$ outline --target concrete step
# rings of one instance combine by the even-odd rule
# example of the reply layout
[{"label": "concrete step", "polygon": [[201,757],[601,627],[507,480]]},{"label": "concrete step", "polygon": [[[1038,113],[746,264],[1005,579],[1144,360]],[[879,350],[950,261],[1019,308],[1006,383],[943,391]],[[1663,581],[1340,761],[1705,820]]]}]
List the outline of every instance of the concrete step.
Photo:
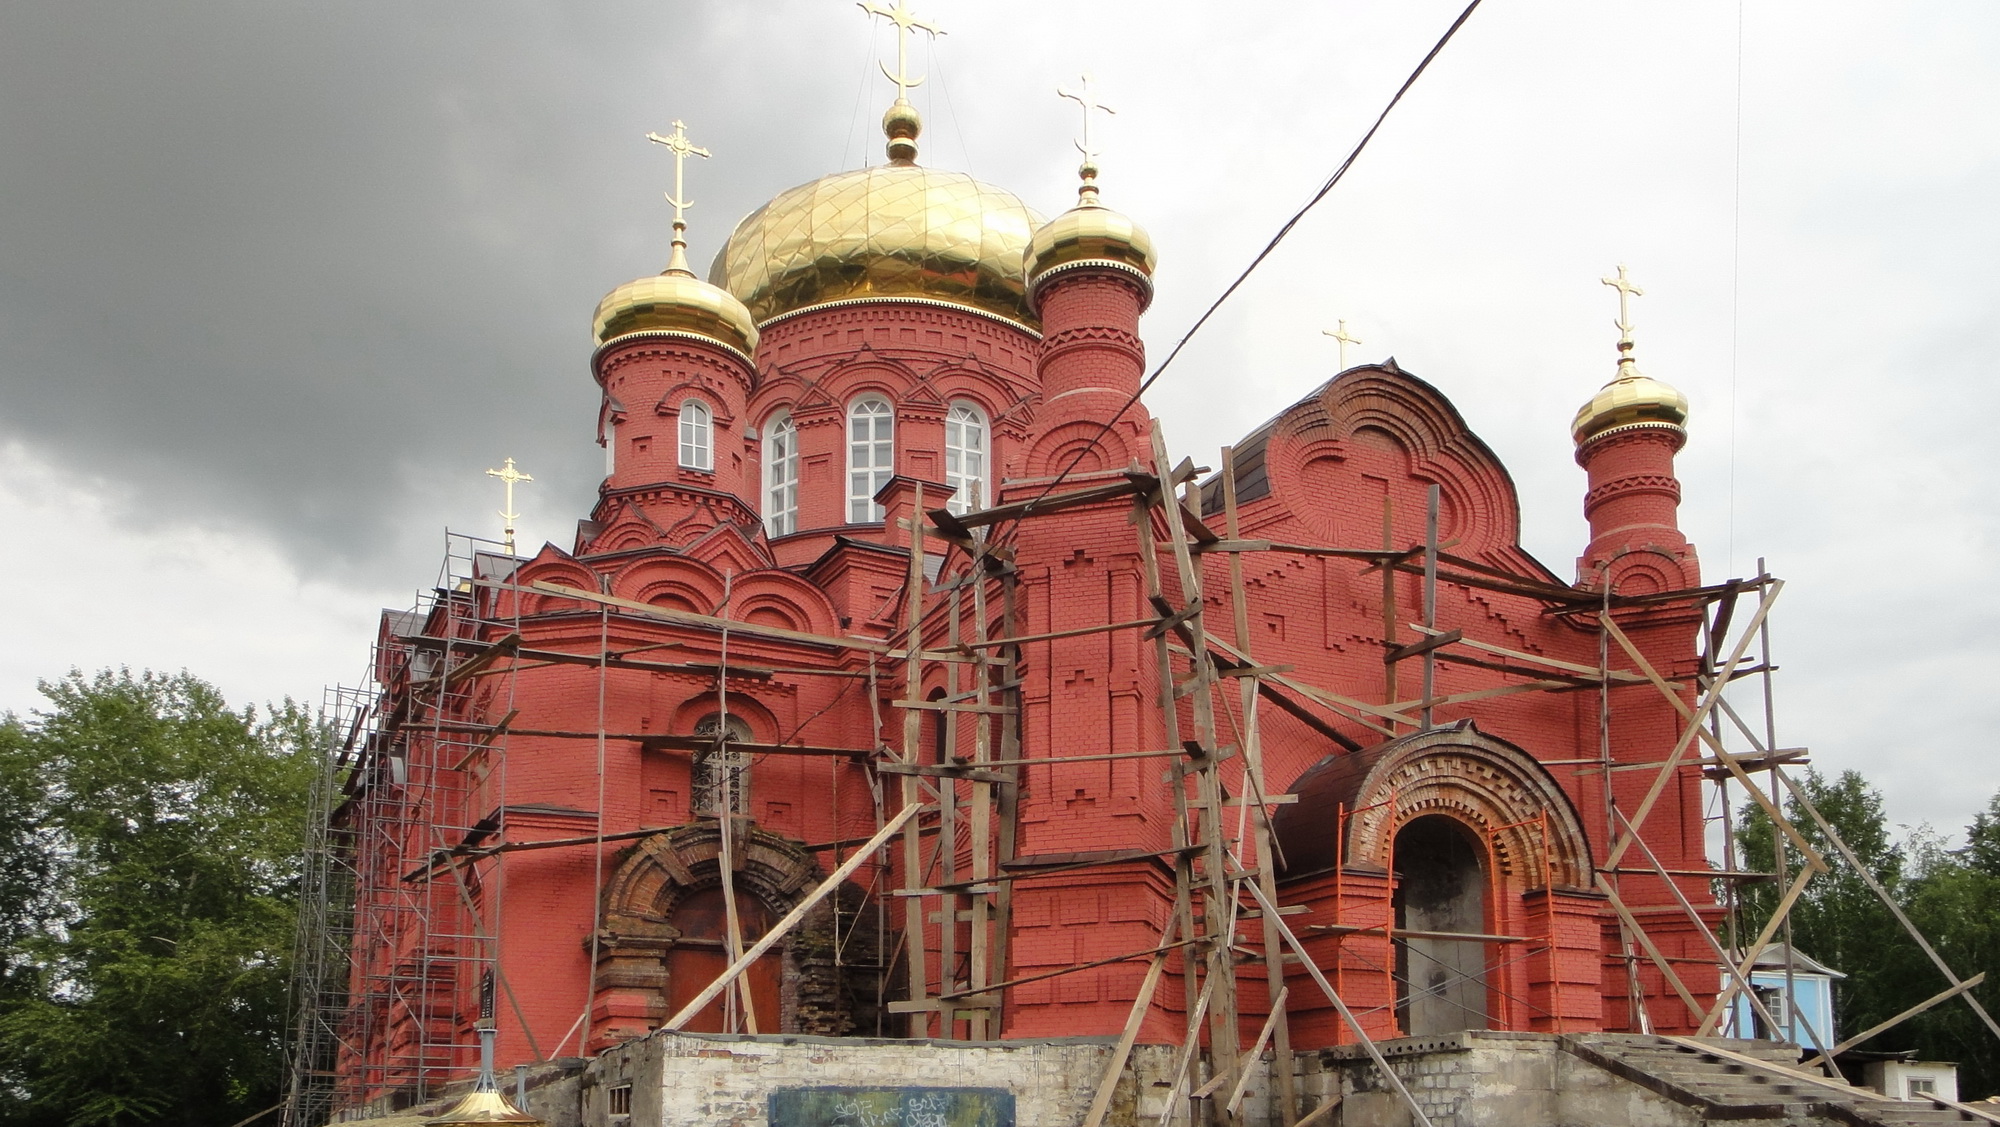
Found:
[{"label": "concrete step", "polygon": [[1629,1034],[1573,1034],[1560,1038],[1561,1047],[1575,1056],[1674,1101],[1698,1109],[1706,1120],[1799,1122],[1816,1118],[1879,1127],[1934,1127],[1990,1122],[1948,1106],[1881,1099],[1878,1093],[1797,1071],[1797,1051],[1781,1045],[1707,1038],[1699,1048],[1663,1037]]}]

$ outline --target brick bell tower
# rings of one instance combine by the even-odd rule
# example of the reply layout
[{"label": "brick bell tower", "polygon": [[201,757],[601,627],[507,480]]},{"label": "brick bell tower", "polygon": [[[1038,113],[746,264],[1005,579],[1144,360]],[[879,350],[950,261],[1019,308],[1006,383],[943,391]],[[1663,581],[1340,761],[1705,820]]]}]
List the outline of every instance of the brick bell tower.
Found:
[{"label": "brick bell tower", "polygon": [[[1692,588],[1701,583],[1697,553],[1677,525],[1681,490],[1673,461],[1687,440],[1688,399],[1682,392],[1637,370],[1629,302],[1641,292],[1619,266],[1617,277],[1602,280],[1620,293],[1618,357],[1616,375],[1578,411],[1571,428],[1578,462],[1588,474],[1584,508],[1592,537],[1578,564],[1578,585],[1625,597]],[[1700,668],[1694,642],[1702,613],[1684,603],[1674,607],[1613,607],[1609,616],[1660,674],[1692,687]],[[1660,876],[1620,876],[1621,895],[1637,909],[1663,909],[1648,931],[1668,957],[1682,960],[1689,989],[1712,994],[1718,971],[1704,963],[1705,940],[1676,914],[1664,911],[1677,900]],[[1612,758],[1635,764],[1656,760],[1679,738],[1682,721],[1671,703],[1649,691],[1634,690],[1614,703],[1607,728]],[[1646,824],[1647,838],[1665,866],[1695,872],[1706,867],[1698,773],[1680,772],[1670,800],[1655,807]],[[1585,808],[1614,807],[1630,816],[1643,804],[1653,772],[1633,769],[1613,778],[1608,796],[1585,800]],[[1666,982],[1649,967],[1637,970],[1645,988],[1652,1028],[1691,1033],[1686,1011],[1665,1003]],[[1605,976],[1605,1014],[1620,1014],[1629,1028],[1642,1028],[1616,975]],[[1716,912],[1707,881],[1676,876],[1682,898]],[[1630,949],[1631,938],[1609,923],[1605,926],[1606,950]],[[1634,663],[1618,644],[1609,651],[1614,667],[1630,668]],[[1603,850],[1620,835],[1615,825],[1605,825]],[[1681,697],[1692,704],[1691,687]]]},{"label": "brick bell tower", "polygon": [[[671,136],[650,135],[676,157],[676,190],[669,198],[675,209],[670,263],[664,272],[622,284],[601,300],[592,323],[598,347],[592,359],[592,372],[603,390],[599,433],[607,455],[606,476],[593,517],[597,530],[616,530],[623,511],[648,511],[651,525],[662,526],[661,539],[685,538],[724,522],[756,529],[757,466],[740,439],[755,378],[754,357],[760,335],[748,308],[728,291],[697,278],[687,264],[682,167],[688,155],[707,155],[690,143],[680,122]],[[614,544],[579,543],[580,552],[602,551]]]},{"label": "brick bell tower", "polygon": [[1694,550],[1676,524],[1681,491],[1673,460],[1686,441],[1689,404],[1683,392],[1637,371],[1628,298],[1642,294],[1620,265],[1617,278],[1604,280],[1620,294],[1617,374],[1579,410],[1571,426],[1577,461],[1589,477],[1584,509],[1592,537],[1578,565],[1579,583],[1598,588],[1608,577],[1616,593],[1631,595],[1696,586],[1700,578]]},{"label": "brick bell tower", "polygon": [[[1154,248],[1144,229],[1101,202],[1095,161],[1086,150],[1076,205],[1037,229],[1024,253],[1027,296],[1044,332],[1035,365],[1041,392],[1020,480],[1005,491],[1006,501],[1024,500],[1117,481],[1132,463],[1151,467],[1150,416],[1136,400],[1146,360],[1137,325],[1153,294]],[[1135,631],[1052,639],[1023,653],[1022,745],[1029,756],[1074,756],[1085,748],[1162,747],[1157,667]],[[1025,521],[1015,532],[1028,618],[1021,628],[1036,633],[1079,630],[1107,620],[1152,615],[1132,527],[1130,497],[1072,510],[1060,521]],[[1172,805],[1156,760],[1110,763],[1064,763],[1031,770],[1021,801],[1019,850],[1024,859],[1047,859],[1164,848],[1172,842]],[[1016,880],[1012,975],[1036,975],[1072,957],[1076,935],[1087,934],[1090,951],[1138,949],[1155,942],[1173,900],[1171,872],[1153,860],[1094,867],[1086,888],[1070,876]],[[1116,1031],[1130,1007],[1139,981],[1123,967],[1070,975],[1062,990],[1023,991],[1008,1009],[1006,1036],[1045,1036]],[[1173,1023],[1156,1007],[1145,1032],[1152,1039],[1171,1040]]]}]

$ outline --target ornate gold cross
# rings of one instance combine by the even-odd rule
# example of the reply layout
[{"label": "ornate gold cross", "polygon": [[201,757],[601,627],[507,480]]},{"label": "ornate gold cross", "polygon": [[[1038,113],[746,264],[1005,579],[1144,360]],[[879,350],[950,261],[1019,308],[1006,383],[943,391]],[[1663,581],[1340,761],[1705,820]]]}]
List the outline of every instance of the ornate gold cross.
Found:
[{"label": "ornate gold cross", "polygon": [[1083,117],[1082,140],[1075,145],[1083,155],[1086,162],[1094,164],[1098,153],[1091,142],[1091,122],[1093,110],[1115,115],[1116,110],[1101,102],[1091,88],[1092,79],[1090,74],[1086,73],[1081,76],[1079,91],[1073,92],[1057,87],[1056,91],[1060,97],[1077,102],[1081,108]]},{"label": "ornate gold cross", "polygon": [[898,64],[895,72],[891,72],[886,64],[877,62],[885,76],[898,86],[898,103],[907,102],[907,91],[921,84],[925,76],[910,78],[907,73],[907,49],[911,29],[921,30],[935,36],[945,34],[936,24],[922,20],[908,7],[907,0],[896,0],[893,8],[868,0],[858,0],[858,6],[868,14],[887,18],[897,29],[897,44]]},{"label": "ornate gold cross", "polygon": [[510,457],[505,460],[502,470],[489,469],[485,471],[488,476],[499,478],[505,485],[505,506],[499,513],[505,522],[505,545],[509,556],[515,555],[515,522],[520,514],[514,512],[514,488],[516,484],[534,482],[533,477],[517,470],[514,460]]},{"label": "ornate gold cross", "polygon": [[1627,279],[1627,267],[1621,263],[1617,268],[1617,278],[1601,278],[1602,283],[1619,291],[1619,317],[1615,325],[1620,329],[1625,341],[1629,343],[1633,327],[1629,318],[1629,297],[1643,296],[1644,291]]},{"label": "ornate gold cross", "polygon": [[1333,338],[1338,342],[1340,371],[1345,371],[1348,367],[1348,351],[1349,345],[1363,343],[1360,338],[1349,335],[1346,329],[1345,319],[1339,320],[1337,330],[1323,330],[1323,334]]},{"label": "ornate gold cross", "polygon": [[674,155],[674,188],[665,200],[674,207],[674,227],[685,228],[684,213],[694,205],[694,200],[686,200],[686,191],[682,186],[682,175],[691,156],[708,156],[708,150],[688,141],[688,126],[674,121],[674,132],[663,138],[658,134],[646,134],[646,139],[655,144],[664,144],[666,151]]}]

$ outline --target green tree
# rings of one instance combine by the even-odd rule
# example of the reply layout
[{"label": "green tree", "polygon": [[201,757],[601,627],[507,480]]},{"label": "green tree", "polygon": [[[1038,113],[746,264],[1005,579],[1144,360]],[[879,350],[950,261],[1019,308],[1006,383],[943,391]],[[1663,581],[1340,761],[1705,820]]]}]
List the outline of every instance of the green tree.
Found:
[{"label": "green tree", "polygon": [[[1867,1027],[1905,1008],[1913,1000],[1908,992],[1921,976],[1916,961],[1922,959],[1888,909],[1840,854],[1799,803],[1788,795],[1784,808],[1788,819],[1832,868],[1811,880],[1790,914],[1795,948],[1847,976],[1836,984],[1837,1033],[1841,1036]],[[1898,897],[1905,892],[1905,857],[1888,825],[1881,797],[1858,773],[1849,770],[1830,780],[1813,770],[1797,781],[1814,806],[1882,886]],[[1746,808],[1738,841],[1746,862],[1762,867],[1773,864],[1775,827],[1758,806]],[[1754,938],[1785,890],[1773,882],[1745,889],[1744,942]],[[1802,852],[1787,842],[1787,874],[1795,878],[1805,862]]]},{"label": "green tree", "polygon": [[[1811,771],[1799,783],[1813,804],[1956,973],[1967,978],[1983,969],[1993,981],[1973,993],[1991,1012],[2000,1013],[2000,795],[1969,826],[1964,848],[1945,850],[1934,835],[1919,831],[1898,842],[1888,826],[1880,795],[1852,770],[1830,781]],[[1946,988],[1944,977],[1796,801],[1787,800],[1786,815],[1833,868],[1813,879],[1791,913],[1796,948],[1846,975],[1836,986],[1839,1037],[1869,1028]],[[1921,1058],[1959,1062],[1961,1093],[1974,1098],[2000,1090],[2000,1042],[1970,1008],[1955,998],[1896,1026],[1864,1046],[1872,1050],[1915,1050]],[[1769,866],[1774,858],[1775,827],[1759,808],[1745,805],[1737,840],[1747,866]],[[1746,943],[1770,916],[1783,889],[1767,883],[1743,890]],[[1787,847],[1788,867],[1795,876],[1803,859],[1797,848]]]},{"label": "green tree", "polygon": [[[51,707],[28,718],[0,717],[0,849],[19,849],[36,874],[1,886],[0,927],[22,926],[10,943],[9,994],[0,999],[0,1114],[24,1127],[124,1127],[141,1123],[227,1125],[277,1102],[288,959],[293,936],[300,829],[318,734],[309,713],[289,701],[265,715],[231,711],[215,688],[189,675],[107,673],[42,684]],[[31,831],[8,836],[16,800]]]}]

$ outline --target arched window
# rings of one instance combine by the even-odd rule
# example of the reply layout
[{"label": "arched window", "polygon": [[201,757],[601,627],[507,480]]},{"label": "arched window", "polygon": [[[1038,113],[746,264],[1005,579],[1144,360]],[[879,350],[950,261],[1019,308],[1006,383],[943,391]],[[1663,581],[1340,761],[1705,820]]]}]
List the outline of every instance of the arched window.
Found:
[{"label": "arched window", "polygon": [[708,407],[699,400],[690,398],[682,402],[679,412],[679,464],[683,467],[705,471],[713,470],[712,447],[712,415]]},{"label": "arched window", "polygon": [[747,724],[738,717],[729,717],[726,738],[716,739],[724,730],[721,715],[712,713],[697,721],[693,733],[696,737],[717,740],[713,746],[697,751],[693,754],[691,797],[692,815],[698,818],[716,817],[719,809],[726,803],[732,813],[749,814],[749,784],[750,754],[731,745],[749,742],[753,736]]},{"label": "arched window", "polygon": [[945,421],[945,481],[957,489],[945,506],[956,515],[986,507],[986,485],[988,458],[988,430],[986,420],[979,408],[969,402],[959,401],[951,405]]},{"label": "arched window", "polygon": [[894,458],[894,414],[890,403],[878,396],[868,396],[854,402],[849,409],[849,523],[879,522],[884,519],[884,511],[874,500],[875,494],[887,484],[893,474]]},{"label": "arched window", "polygon": [[799,464],[796,427],[789,413],[780,413],[772,418],[766,427],[764,468],[766,496],[765,520],[768,537],[780,537],[797,531]]}]

